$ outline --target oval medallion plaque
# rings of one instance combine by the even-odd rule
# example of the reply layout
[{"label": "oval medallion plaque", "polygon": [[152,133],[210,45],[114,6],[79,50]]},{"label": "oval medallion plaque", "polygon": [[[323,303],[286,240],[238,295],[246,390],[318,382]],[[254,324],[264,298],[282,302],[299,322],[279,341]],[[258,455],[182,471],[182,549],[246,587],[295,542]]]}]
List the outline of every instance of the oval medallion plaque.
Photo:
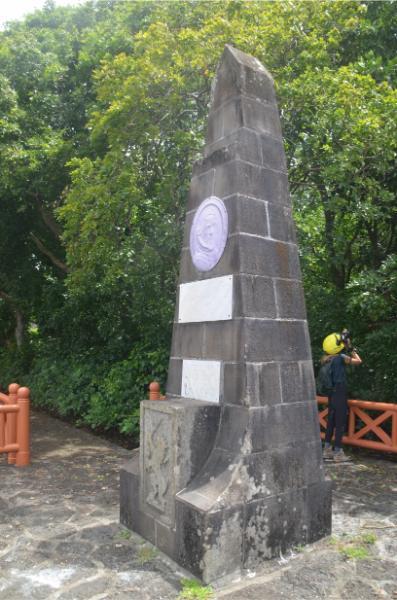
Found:
[{"label": "oval medallion plaque", "polygon": [[228,216],[226,208],[223,201],[213,195],[203,201],[198,208],[193,221],[190,233],[190,252],[194,266],[200,271],[209,271],[218,263],[224,251],[228,234]]}]

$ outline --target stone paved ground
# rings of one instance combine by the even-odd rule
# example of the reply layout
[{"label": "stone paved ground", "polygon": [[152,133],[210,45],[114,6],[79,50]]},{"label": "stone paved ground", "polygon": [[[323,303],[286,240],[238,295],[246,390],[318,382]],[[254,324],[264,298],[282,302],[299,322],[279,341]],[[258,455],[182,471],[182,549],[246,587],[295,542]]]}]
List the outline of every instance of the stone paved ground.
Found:
[{"label": "stone paved ground", "polygon": [[[188,576],[181,569],[140,538],[118,525],[118,474],[120,466],[130,452],[45,415],[34,414],[32,418],[33,442],[33,461],[31,467],[24,469],[9,467],[0,455],[0,600],[48,599],[53,600],[107,599],[112,600],[176,600],[180,592],[180,578]],[[332,537],[283,557],[266,562],[261,569],[236,579],[218,583],[214,592],[214,599],[237,600],[379,600],[383,598],[397,600],[397,460],[355,452],[352,464],[326,467],[334,482],[334,529]]]}]

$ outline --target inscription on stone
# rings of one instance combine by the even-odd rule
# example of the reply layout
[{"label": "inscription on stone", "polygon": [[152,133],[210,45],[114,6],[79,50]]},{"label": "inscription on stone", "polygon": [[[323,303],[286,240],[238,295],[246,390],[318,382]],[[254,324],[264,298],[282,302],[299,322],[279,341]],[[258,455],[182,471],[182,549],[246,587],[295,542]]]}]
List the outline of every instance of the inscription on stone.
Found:
[{"label": "inscription on stone", "polygon": [[179,292],[179,312],[178,319],[180,323],[228,320],[232,318],[233,276],[228,276],[218,277],[184,284],[180,285]]},{"label": "inscription on stone", "polygon": [[221,366],[220,361],[190,360],[183,360],[182,377],[181,396],[188,398],[219,403]]},{"label": "inscription on stone", "polygon": [[190,251],[193,263],[198,270],[203,272],[211,270],[219,261],[224,251],[227,239],[228,231],[228,215],[224,203],[218,197],[212,196],[203,201],[198,208],[193,221],[190,233]]}]

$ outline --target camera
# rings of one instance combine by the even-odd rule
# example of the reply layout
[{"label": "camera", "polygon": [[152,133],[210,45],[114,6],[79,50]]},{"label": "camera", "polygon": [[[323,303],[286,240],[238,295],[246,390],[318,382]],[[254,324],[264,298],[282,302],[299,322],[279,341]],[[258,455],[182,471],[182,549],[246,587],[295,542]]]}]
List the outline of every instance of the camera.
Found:
[{"label": "camera", "polygon": [[341,341],[345,344],[350,345],[351,343],[351,333],[346,329],[344,329],[341,334]]}]

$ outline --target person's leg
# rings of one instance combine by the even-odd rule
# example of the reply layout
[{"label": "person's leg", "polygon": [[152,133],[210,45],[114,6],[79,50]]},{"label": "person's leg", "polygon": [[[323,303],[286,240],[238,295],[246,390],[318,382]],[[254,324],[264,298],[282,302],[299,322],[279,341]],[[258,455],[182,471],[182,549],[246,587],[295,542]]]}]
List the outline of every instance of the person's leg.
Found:
[{"label": "person's leg", "polygon": [[325,436],[325,448],[331,448],[331,444],[332,438],[334,432],[335,424],[335,409],[332,397],[328,397],[328,418],[326,431]]},{"label": "person's leg", "polygon": [[333,399],[333,403],[335,408],[335,452],[341,451],[342,447],[342,438],[344,434],[345,430],[346,417],[347,405],[347,393],[345,385],[337,385]]}]

